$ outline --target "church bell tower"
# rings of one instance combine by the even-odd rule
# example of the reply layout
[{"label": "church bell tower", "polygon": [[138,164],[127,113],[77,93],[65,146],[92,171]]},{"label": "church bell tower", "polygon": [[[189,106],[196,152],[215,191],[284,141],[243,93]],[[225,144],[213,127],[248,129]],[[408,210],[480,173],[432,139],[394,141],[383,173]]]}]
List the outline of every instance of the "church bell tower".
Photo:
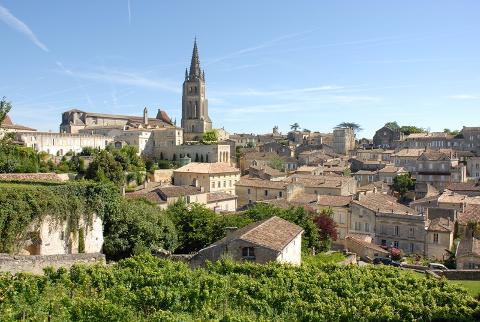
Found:
[{"label": "church bell tower", "polygon": [[205,94],[205,74],[203,70],[201,70],[196,39],[195,38],[194,44],[190,67],[189,71],[185,69],[185,79],[183,84],[182,105],[182,116],[181,125],[183,129],[185,141],[195,141],[200,140],[203,134],[207,131],[212,129],[212,123],[208,114],[208,101]]}]

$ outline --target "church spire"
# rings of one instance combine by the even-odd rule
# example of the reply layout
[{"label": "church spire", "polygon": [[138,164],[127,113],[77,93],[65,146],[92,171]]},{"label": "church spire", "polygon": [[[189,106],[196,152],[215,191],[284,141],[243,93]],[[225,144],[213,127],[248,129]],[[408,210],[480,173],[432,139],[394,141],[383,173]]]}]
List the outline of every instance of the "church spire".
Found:
[{"label": "church spire", "polygon": [[196,37],[195,36],[194,45],[194,46],[192,54],[190,69],[189,74],[190,79],[199,78],[201,77],[201,73],[199,57],[196,39]]}]

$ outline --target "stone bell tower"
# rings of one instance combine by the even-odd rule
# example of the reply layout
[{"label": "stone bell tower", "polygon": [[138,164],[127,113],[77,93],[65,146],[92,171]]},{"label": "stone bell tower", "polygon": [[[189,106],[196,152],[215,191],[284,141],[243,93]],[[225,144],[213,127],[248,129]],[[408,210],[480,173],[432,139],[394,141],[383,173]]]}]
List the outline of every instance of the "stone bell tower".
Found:
[{"label": "stone bell tower", "polygon": [[200,140],[203,134],[207,131],[212,129],[212,123],[208,114],[208,101],[205,94],[205,73],[201,70],[196,39],[195,38],[194,44],[190,67],[189,71],[185,70],[185,79],[183,84],[182,105],[182,117],[181,124],[184,134],[184,141],[195,141]]}]

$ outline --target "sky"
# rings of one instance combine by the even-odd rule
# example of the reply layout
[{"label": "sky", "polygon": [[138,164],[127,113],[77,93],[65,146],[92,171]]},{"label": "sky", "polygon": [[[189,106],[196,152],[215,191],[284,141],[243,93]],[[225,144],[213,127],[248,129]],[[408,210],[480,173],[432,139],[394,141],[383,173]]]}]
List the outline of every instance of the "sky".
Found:
[{"label": "sky", "polygon": [[443,1],[370,1],[273,1],[269,0],[215,1],[92,0],[74,1],[54,1],[0,0],[0,97],[5,96],[14,105],[10,114],[14,122],[44,131],[58,131],[62,112],[72,108],[93,112],[140,115],[146,105],[152,117],[160,107],[180,124],[181,112],[181,91],[185,68],[189,67],[194,37],[197,37],[201,64],[205,71],[210,116],[215,128],[223,128],[231,133],[269,133],[276,124],[284,134],[294,122],[311,131],[331,132],[333,127],[344,121],[357,122],[364,128],[359,137],[370,137],[387,122],[396,121],[401,125],[415,125],[435,131],[480,125],[480,1]]}]

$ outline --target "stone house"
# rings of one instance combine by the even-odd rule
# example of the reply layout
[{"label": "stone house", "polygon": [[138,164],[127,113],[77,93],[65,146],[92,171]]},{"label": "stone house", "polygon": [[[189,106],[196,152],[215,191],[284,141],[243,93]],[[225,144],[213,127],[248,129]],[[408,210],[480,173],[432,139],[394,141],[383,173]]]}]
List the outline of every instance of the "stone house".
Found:
[{"label": "stone house", "polygon": [[33,148],[36,152],[45,152],[48,154],[62,156],[70,152],[80,153],[84,147],[90,147],[100,149],[104,149],[109,144],[113,142],[113,138],[101,135],[89,134],[56,133],[47,132],[16,132],[16,140],[22,142],[25,146]]},{"label": "stone house", "polygon": [[476,156],[478,157],[470,157],[467,161],[467,176],[472,179],[477,181],[480,180],[480,157]]},{"label": "stone house", "polygon": [[294,152],[290,146],[288,146],[281,144],[277,142],[269,142],[259,146],[260,153],[261,152],[273,152],[279,155],[279,156],[292,157],[294,154]]},{"label": "stone house", "polygon": [[457,269],[480,269],[480,240],[474,237],[470,237],[466,238],[463,238],[459,243],[457,247],[456,254],[456,259]]},{"label": "stone house", "polygon": [[403,140],[396,142],[397,147],[404,148],[414,148],[412,149],[421,148],[433,149],[437,150],[440,149],[453,148],[458,149],[462,147],[463,140],[447,133],[441,132],[431,132],[427,133],[413,133],[407,136],[405,136]]},{"label": "stone house", "polygon": [[281,218],[274,216],[228,233],[226,237],[201,250],[192,257],[190,264],[195,267],[204,265],[206,261],[215,261],[225,256],[229,257],[236,261],[249,261],[259,263],[265,263],[273,261],[294,265],[301,265],[301,260],[302,228]]},{"label": "stone house", "polygon": [[463,139],[462,145],[464,150],[472,151],[476,152],[480,152],[480,127],[468,127],[464,126],[461,131],[460,134],[462,135]]},{"label": "stone house", "polygon": [[286,179],[287,181],[295,184],[301,184],[304,188],[304,192],[317,195],[326,195],[349,196],[355,194],[357,186],[355,179],[353,177],[333,176],[304,175],[304,174],[294,174]]},{"label": "stone house", "polygon": [[395,198],[387,195],[376,193],[363,195],[359,193],[358,200],[353,200],[351,204],[351,221],[350,232],[370,235],[375,242],[380,245],[390,247],[400,248],[406,253],[415,253],[424,254],[425,234],[425,219],[423,214],[419,214],[413,209],[398,203]]},{"label": "stone house", "polygon": [[295,172],[295,174],[314,175],[323,175],[323,167],[321,166],[300,166]]},{"label": "stone house", "polygon": [[192,186],[157,186],[132,192],[125,195],[128,198],[144,198],[158,205],[161,209],[165,209],[176,202],[181,199],[187,203],[196,203],[204,205],[208,208],[218,212],[227,212],[235,211],[237,207],[237,196],[221,192],[213,192],[209,193],[200,188]]},{"label": "stone house", "polygon": [[416,172],[417,168],[417,160],[420,155],[426,150],[422,149],[418,149],[406,148],[400,150],[396,152],[392,155],[392,159],[395,166],[404,168],[408,171],[412,173]]},{"label": "stone house", "polygon": [[480,183],[468,182],[456,183],[458,182],[452,182],[448,184],[447,185],[445,189],[452,192],[470,197],[480,196]]},{"label": "stone house", "polygon": [[5,118],[2,123],[1,121],[0,128],[0,140],[5,134],[5,133],[26,132],[35,132],[38,130],[17,124],[14,124],[8,114]]},{"label": "stone house", "polygon": [[355,133],[353,129],[349,128],[335,128],[333,132],[333,148],[336,153],[343,155],[347,155],[355,149]]},{"label": "stone house", "polygon": [[439,190],[443,190],[450,182],[466,182],[466,169],[464,165],[458,163],[458,160],[452,151],[450,154],[440,151],[429,150],[422,153],[417,160],[416,185],[415,190],[421,192],[426,184],[430,184]]},{"label": "stone house", "polygon": [[224,162],[208,163],[199,163],[193,162],[173,171],[173,180],[174,184],[179,186],[184,185],[203,188],[205,192],[224,192],[235,196],[235,183],[240,180],[240,170]]},{"label": "stone house", "polygon": [[393,179],[397,176],[403,175],[408,173],[409,172],[402,167],[398,167],[391,165],[387,165],[387,166],[377,171],[377,179],[378,181],[382,181],[388,184],[393,184]]},{"label": "stone house", "polygon": [[250,166],[247,171],[248,172],[248,176],[252,178],[256,178],[264,180],[279,181],[286,179],[287,175],[285,172],[282,172],[267,165],[263,166]]},{"label": "stone house", "polygon": [[373,259],[377,257],[387,257],[389,253],[387,250],[379,246],[372,242],[371,236],[366,236],[354,234],[350,234],[346,236],[345,243],[345,247],[348,251],[353,252],[359,257],[363,259]]},{"label": "stone house", "polygon": [[447,250],[451,250],[454,242],[454,222],[447,218],[443,218],[439,217],[429,221],[427,228],[425,247],[425,256],[429,258],[433,258],[437,260],[445,260],[449,257]]},{"label": "stone house", "polygon": [[389,148],[393,148],[395,147],[395,143],[396,141],[400,141],[404,139],[404,134],[399,130],[401,129],[393,129],[389,127],[385,126],[375,132],[375,134],[373,138],[373,143],[374,147]]},{"label": "stone house", "polygon": [[329,208],[333,209],[333,218],[335,222],[338,236],[337,241],[332,242],[335,244],[345,245],[345,238],[347,237],[350,225],[350,204],[352,200],[352,196],[332,196],[318,195],[316,202],[314,206],[319,213],[322,209]]},{"label": "stone house", "polygon": [[357,186],[362,186],[378,181],[377,178],[377,172],[375,171],[361,170],[351,174],[355,179],[357,182]]},{"label": "stone house", "polygon": [[236,183],[235,188],[235,192],[238,197],[238,207],[240,207],[260,201],[269,200],[278,198],[282,198],[286,197],[287,193],[287,189],[288,183],[284,181],[274,181],[257,179],[244,176]]}]

